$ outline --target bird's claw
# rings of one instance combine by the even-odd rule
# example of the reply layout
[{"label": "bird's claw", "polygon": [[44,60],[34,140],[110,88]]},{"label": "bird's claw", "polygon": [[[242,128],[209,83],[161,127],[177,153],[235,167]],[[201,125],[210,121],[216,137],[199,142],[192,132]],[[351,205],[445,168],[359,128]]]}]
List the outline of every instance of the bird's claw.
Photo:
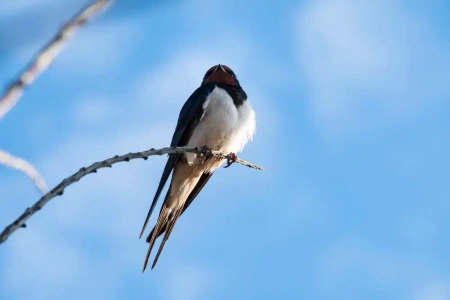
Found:
[{"label": "bird's claw", "polygon": [[227,168],[237,161],[237,157],[235,153],[232,152],[228,155],[227,160],[227,165],[224,167]]},{"label": "bird's claw", "polygon": [[208,147],[206,145],[199,148],[201,149],[203,153],[202,154],[202,159],[203,163],[209,159],[211,159],[213,157],[212,150]]}]

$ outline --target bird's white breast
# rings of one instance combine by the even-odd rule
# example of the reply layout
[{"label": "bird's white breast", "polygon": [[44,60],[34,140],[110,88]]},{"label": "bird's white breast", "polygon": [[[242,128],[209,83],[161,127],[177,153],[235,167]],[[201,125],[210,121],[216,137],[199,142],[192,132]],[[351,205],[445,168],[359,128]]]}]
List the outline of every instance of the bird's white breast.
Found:
[{"label": "bird's white breast", "polygon": [[[248,141],[251,140],[256,128],[255,114],[248,101],[244,101],[244,103],[238,107],[236,107],[230,95],[222,88],[216,87],[208,96],[203,106],[204,112],[200,121],[196,127],[187,145],[193,147],[205,145],[211,149],[227,153],[233,152],[234,153],[240,152]],[[195,154],[188,154],[187,159],[190,164],[195,160]]]}]

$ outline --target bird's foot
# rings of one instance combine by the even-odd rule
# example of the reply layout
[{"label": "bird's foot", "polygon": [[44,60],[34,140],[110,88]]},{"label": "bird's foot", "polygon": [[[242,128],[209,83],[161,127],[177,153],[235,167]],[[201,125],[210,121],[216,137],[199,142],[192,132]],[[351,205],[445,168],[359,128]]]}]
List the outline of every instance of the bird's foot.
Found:
[{"label": "bird's foot", "polygon": [[203,153],[202,154],[202,161],[203,163],[207,161],[207,160],[212,158],[213,157],[212,150],[208,147],[206,145],[199,148],[201,149]]},{"label": "bird's foot", "polygon": [[237,161],[237,157],[235,153],[232,152],[228,155],[227,160],[227,166],[224,167],[227,168]]}]

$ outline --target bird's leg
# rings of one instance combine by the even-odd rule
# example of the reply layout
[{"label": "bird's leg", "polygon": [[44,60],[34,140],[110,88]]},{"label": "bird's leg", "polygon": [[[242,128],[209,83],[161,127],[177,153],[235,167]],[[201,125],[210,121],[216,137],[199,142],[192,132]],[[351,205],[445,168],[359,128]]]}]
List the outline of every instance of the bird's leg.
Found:
[{"label": "bird's leg", "polygon": [[199,148],[203,151],[203,156],[202,161],[203,163],[207,161],[207,160],[212,158],[213,157],[212,150],[208,147],[205,145]]},{"label": "bird's leg", "polygon": [[232,165],[232,164],[236,162],[237,158],[236,154],[232,152],[228,155],[227,160],[227,166],[224,167],[227,168]]}]

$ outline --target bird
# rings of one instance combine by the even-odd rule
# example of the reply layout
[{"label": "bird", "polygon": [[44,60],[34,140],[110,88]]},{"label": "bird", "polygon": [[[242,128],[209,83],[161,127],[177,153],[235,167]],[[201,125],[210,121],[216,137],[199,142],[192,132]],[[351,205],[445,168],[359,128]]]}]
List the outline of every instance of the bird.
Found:
[{"label": "bird", "polygon": [[[251,141],[256,130],[256,123],[255,112],[248,101],[247,96],[235,74],[227,65],[218,64],[208,69],[204,76],[200,86],[196,89],[184,104],[179,114],[177,124],[171,140],[171,148],[176,146],[203,147],[207,156],[200,160],[196,153],[169,154],[157,189],[139,237],[142,237],[160,195],[171,173],[172,178],[156,223],[146,240],[149,244],[142,271],[146,269],[151,252],[157,238],[164,234],[164,236],[154,260],[151,268],[154,268],[165,245],[178,219],[194,200],[215,172],[223,163],[227,162],[227,167],[237,160],[236,153],[241,152],[246,144]],[[211,150],[215,150],[229,154],[227,159],[212,157]]]}]

